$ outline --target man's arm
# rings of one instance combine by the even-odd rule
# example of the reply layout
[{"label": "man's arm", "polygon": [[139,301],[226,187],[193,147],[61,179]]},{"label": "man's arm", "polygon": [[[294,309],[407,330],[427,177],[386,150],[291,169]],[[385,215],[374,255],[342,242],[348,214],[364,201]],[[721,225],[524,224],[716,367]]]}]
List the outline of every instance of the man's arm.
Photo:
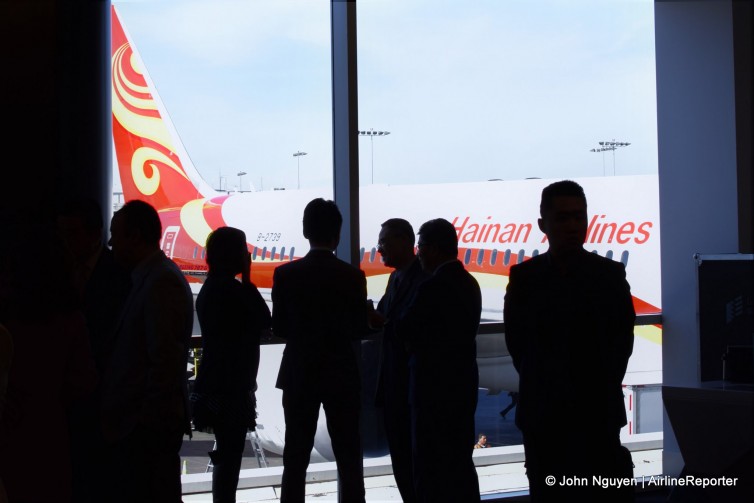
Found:
[{"label": "man's arm", "polygon": [[187,293],[188,287],[184,278],[170,271],[162,271],[149,288],[145,310],[145,322],[147,355],[147,394],[142,410],[142,420],[146,426],[158,429],[164,428],[167,413],[175,403],[185,383],[185,371],[187,352],[187,343],[191,335],[191,327],[187,321],[192,319],[192,305]]},{"label": "man's arm", "polygon": [[634,328],[636,316],[629,284],[626,279],[625,265],[618,262],[613,274],[613,289],[612,293],[614,314],[611,318],[614,324],[611,330],[614,334],[613,341],[613,368],[616,372],[615,377],[618,382],[622,382],[627,368],[628,362],[633,350],[634,338]]},{"label": "man's arm", "polygon": [[523,351],[523,327],[522,318],[523,302],[518,271],[516,267],[511,267],[510,272],[509,279],[504,300],[503,316],[506,346],[511,357],[515,368],[520,373],[521,356]]},{"label": "man's arm", "polygon": [[272,324],[272,318],[270,310],[261,294],[257,288],[253,283],[250,282],[244,286],[248,296],[250,305],[249,306],[250,314],[253,318],[254,325],[261,331],[270,331]]},{"label": "man's arm", "polygon": [[364,272],[359,269],[356,281],[354,287],[354,293],[353,304],[351,311],[353,314],[353,331],[355,339],[360,339],[371,333],[369,325],[369,315],[367,305],[367,295],[366,280]]},{"label": "man's arm", "polygon": [[287,324],[288,316],[286,303],[284,299],[285,295],[285,288],[283,274],[280,274],[280,268],[276,268],[273,277],[273,286],[271,291],[271,295],[273,307],[272,312],[272,328],[274,336],[286,339],[288,338],[288,329]]},{"label": "man's arm", "polygon": [[428,337],[427,334],[432,332],[433,321],[436,319],[436,310],[439,302],[434,299],[435,296],[432,288],[427,288],[428,283],[424,283],[418,287],[416,292],[406,311],[405,316],[396,322],[396,334],[399,339],[403,341],[409,351],[419,348],[424,344]]}]

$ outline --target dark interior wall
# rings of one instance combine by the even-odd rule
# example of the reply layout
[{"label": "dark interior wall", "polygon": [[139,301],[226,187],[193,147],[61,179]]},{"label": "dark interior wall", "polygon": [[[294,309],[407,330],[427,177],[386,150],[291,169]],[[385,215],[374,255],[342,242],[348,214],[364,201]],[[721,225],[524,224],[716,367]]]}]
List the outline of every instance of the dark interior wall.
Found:
[{"label": "dark interior wall", "polygon": [[96,198],[108,211],[111,199],[109,75],[109,1],[80,0],[75,2],[46,0],[25,1],[0,1],[0,59],[3,65],[0,93],[3,102],[1,146],[2,152],[0,188],[0,208],[11,208],[41,217],[51,214],[59,200],[80,193]]},{"label": "dark interior wall", "polygon": [[59,153],[61,163],[56,194],[82,194],[97,198],[108,215],[111,207],[112,189],[111,149],[110,56],[110,1],[91,1],[60,2],[56,18],[59,29],[59,51],[57,60],[60,85],[57,90],[58,116],[60,136]]},{"label": "dark interior wall", "polygon": [[754,3],[750,0],[738,0],[733,3],[733,23],[736,107],[736,133],[738,176],[739,222],[739,252],[744,253],[754,253],[754,158],[752,153],[754,146],[754,80],[752,76],[752,69],[754,58],[752,31],[754,24]]},{"label": "dark interior wall", "polygon": [[48,205],[54,199],[54,179],[59,161],[56,155],[59,134],[56,116],[56,37],[55,2],[18,2],[0,2],[0,46],[2,50],[3,77],[0,81],[0,94],[3,98],[2,164],[1,205],[11,208],[27,205],[38,210]]}]

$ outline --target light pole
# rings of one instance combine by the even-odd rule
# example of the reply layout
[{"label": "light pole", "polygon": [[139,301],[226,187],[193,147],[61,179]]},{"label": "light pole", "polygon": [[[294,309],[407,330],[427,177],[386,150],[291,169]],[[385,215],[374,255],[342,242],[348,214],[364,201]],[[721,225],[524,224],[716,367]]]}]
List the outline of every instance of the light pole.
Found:
[{"label": "light pole", "polygon": [[371,183],[374,184],[374,166],[373,143],[373,138],[376,136],[385,136],[391,133],[388,131],[374,131],[372,128],[368,131],[359,131],[359,136],[366,136],[370,137],[371,155]]},{"label": "light pole", "polygon": [[237,175],[239,178],[239,192],[242,192],[242,176],[246,175],[247,173],[242,171],[240,173],[239,171]]},{"label": "light pole", "polygon": [[626,142],[617,142],[613,139],[612,141],[602,141],[598,142],[600,146],[589,151],[594,152],[603,152],[603,176],[605,176],[605,171],[604,152],[609,151],[613,151],[613,175],[615,176],[616,172],[615,163],[615,150],[620,147],[630,146],[630,143]]},{"label": "light pole", "polygon": [[307,153],[300,151],[298,151],[292,154],[294,155],[292,156],[296,157],[297,161],[297,189],[300,189],[300,157],[308,154]]}]

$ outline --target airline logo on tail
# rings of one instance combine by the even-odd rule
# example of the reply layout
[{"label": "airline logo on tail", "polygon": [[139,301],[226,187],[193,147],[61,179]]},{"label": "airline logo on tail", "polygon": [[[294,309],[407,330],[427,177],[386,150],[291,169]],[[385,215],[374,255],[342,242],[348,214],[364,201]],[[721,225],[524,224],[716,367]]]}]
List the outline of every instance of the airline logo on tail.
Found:
[{"label": "airline logo on tail", "polygon": [[[165,113],[158,96],[150,91],[153,87],[139,55],[130,40],[115,9],[112,5],[112,44],[111,48],[113,135],[117,162],[120,168],[121,179],[125,200],[139,199],[150,203],[160,212],[164,228],[183,229],[191,240],[186,246],[198,245],[203,247],[207,237],[213,228],[225,225],[220,209],[227,196],[218,196],[200,180],[192,165],[183,163],[187,157],[177,135],[163,115]],[[183,236],[173,231],[170,236],[163,236],[164,246],[171,245],[171,256]]]},{"label": "airline logo on tail", "polygon": [[190,180],[176,152],[175,143],[163,120],[144,76],[140,59],[129,42],[113,6],[112,11],[112,91],[113,133],[118,164],[130,167],[131,177],[121,177],[125,199],[145,199],[159,209],[184,204],[191,200],[203,197]]}]

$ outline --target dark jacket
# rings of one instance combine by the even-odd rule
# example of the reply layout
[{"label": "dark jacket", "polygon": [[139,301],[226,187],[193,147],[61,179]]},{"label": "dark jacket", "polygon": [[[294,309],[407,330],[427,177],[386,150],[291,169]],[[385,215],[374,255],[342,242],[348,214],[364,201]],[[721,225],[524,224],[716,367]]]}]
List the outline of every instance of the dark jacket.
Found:
[{"label": "dark jacket", "polygon": [[481,293],[478,283],[464,268],[461,262],[455,260],[441,266],[419,286],[409,311],[398,326],[398,336],[408,343],[410,355],[410,402],[416,405],[428,405],[439,400],[445,402],[450,410],[454,407],[449,402],[477,405],[478,371],[476,357],[476,340],[481,314]]},{"label": "dark jacket", "polygon": [[378,386],[376,394],[376,405],[382,405],[384,401],[394,398],[407,402],[409,381],[408,370],[408,353],[405,341],[399,339],[396,332],[396,328],[400,322],[404,318],[420,284],[428,278],[429,274],[424,271],[418,259],[414,258],[411,264],[402,274],[398,288],[394,287],[396,271],[391,273],[385,293],[378,304],[377,310],[385,316],[386,320],[382,332]]},{"label": "dark jacket", "polygon": [[231,277],[217,277],[210,274],[202,286],[196,300],[196,309],[202,333],[202,356],[194,390],[198,393],[216,394],[220,395],[251,391],[255,389],[260,353],[260,331],[271,328],[271,314],[262,296],[253,284],[243,284]]},{"label": "dark jacket", "polygon": [[512,267],[505,297],[504,315],[506,343],[520,377],[520,398],[516,412],[516,423],[523,432],[535,428],[551,428],[554,421],[571,414],[590,425],[621,427],[627,423],[621,383],[633,348],[634,307],[623,264],[583,251],[572,269],[565,274],[560,273],[551,262],[550,252],[543,254]]},{"label": "dark jacket", "polygon": [[272,291],[273,307],[273,330],[275,335],[287,340],[277,381],[276,387],[288,391],[301,391],[314,390],[331,393],[352,392],[361,390],[357,355],[354,345],[367,332],[366,295],[366,280],[363,271],[338,259],[331,251],[314,249],[303,258],[275,268]]}]

